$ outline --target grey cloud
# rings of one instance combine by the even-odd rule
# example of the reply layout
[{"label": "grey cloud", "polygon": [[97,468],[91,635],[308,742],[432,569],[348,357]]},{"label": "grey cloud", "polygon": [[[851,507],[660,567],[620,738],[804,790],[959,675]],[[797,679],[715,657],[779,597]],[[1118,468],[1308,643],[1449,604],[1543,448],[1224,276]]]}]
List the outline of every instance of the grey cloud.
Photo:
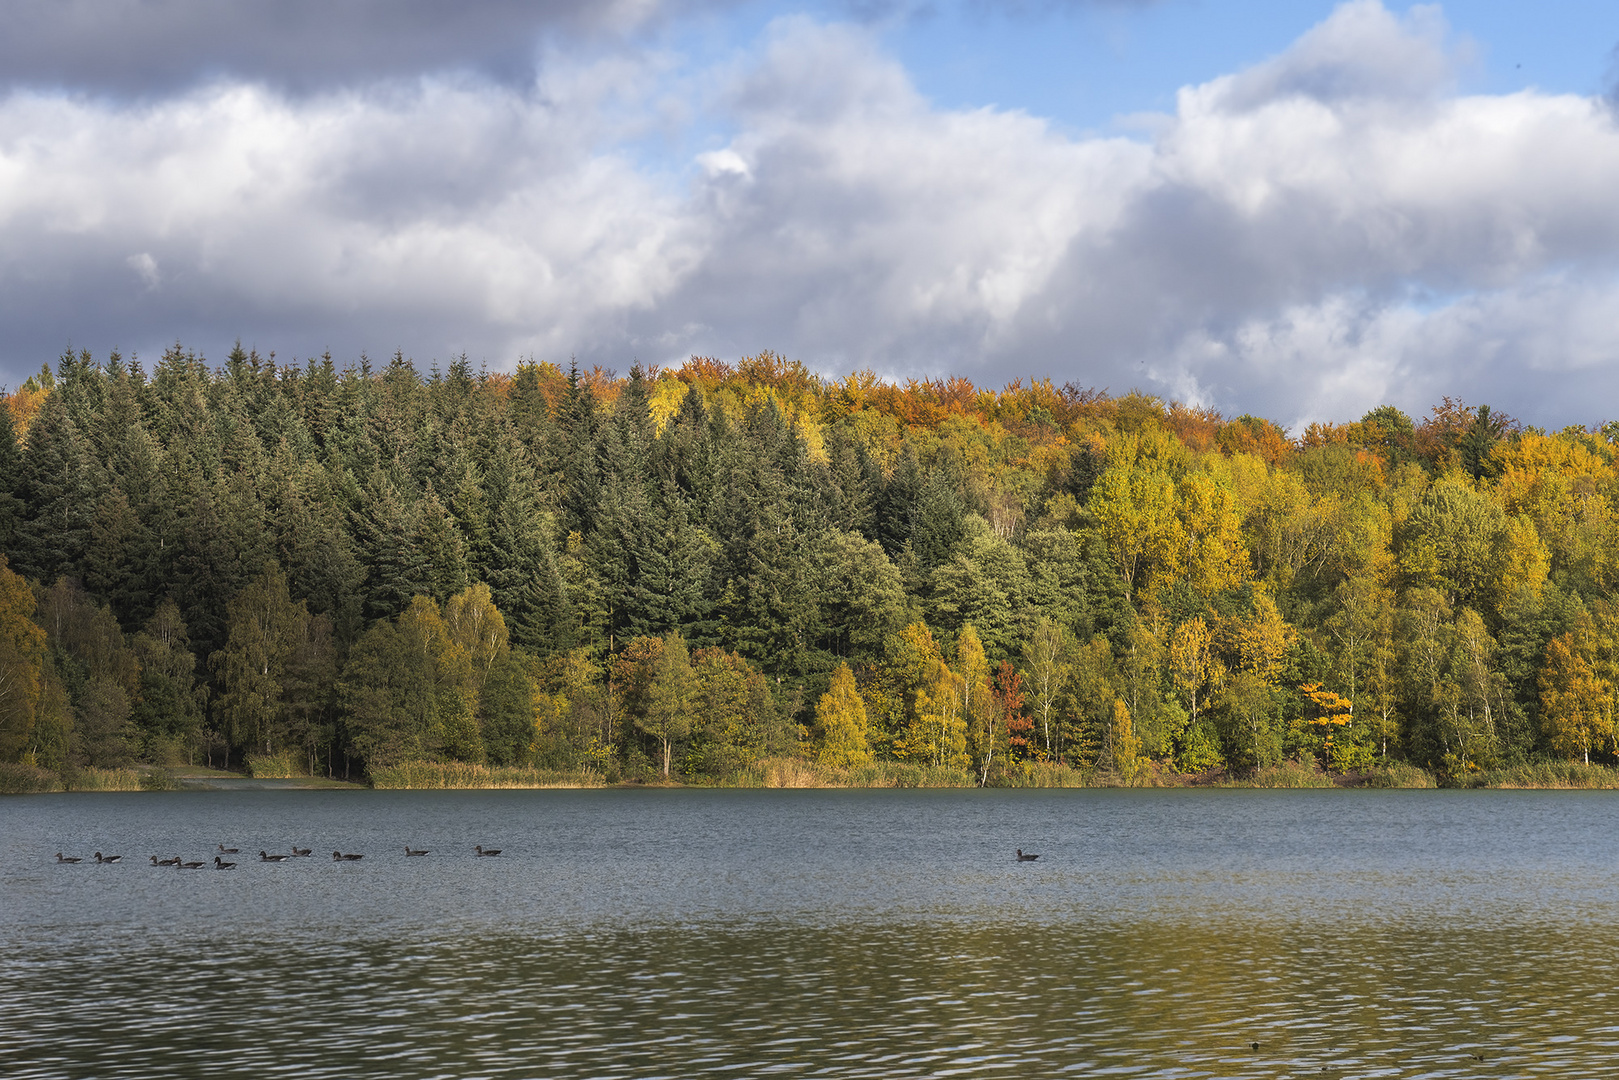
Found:
[{"label": "grey cloud", "polygon": [[532,75],[537,45],[545,33],[620,32],[638,27],[669,9],[696,6],[698,1],[667,3],[662,0],[469,0],[451,5],[431,0],[278,0],[273,4],[238,0],[9,0],[0,16],[0,77],[5,83],[124,95],[166,93],[214,78],[245,79],[302,91],[447,70],[469,70],[500,79],[520,81]]}]

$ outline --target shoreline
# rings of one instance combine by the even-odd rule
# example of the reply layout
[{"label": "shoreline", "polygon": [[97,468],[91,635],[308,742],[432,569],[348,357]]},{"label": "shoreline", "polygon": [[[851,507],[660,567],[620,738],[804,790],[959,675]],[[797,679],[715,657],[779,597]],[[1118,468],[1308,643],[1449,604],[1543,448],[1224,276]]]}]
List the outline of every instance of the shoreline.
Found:
[{"label": "shoreline", "polygon": [[[723,781],[698,783],[655,777],[610,780],[596,772],[509,768],[419,762],[396,766],[364,781],[293,775],[268,775],[195,767],[135,766],[123,769],[87,769],[61,773],[22,766],[0,766],[0,794],[209,790],[566,790],[623,788],[736,789],[967,789],[979,786],[967,771],[882,762],[845,769],[825,768],[803,758],[764,760]],[[1262,790],[1339,789],[1619,790],[1619,767],[1573,763],[1536,763],[1472,774],[1462,782],[1401,763],[1349,774],[1328,774],[1311,763],[1288,762],[1241,775],[1220,769],[1201,774],[1183,774],[1153,762],[1126,778],[1115,771],[1071,769],[1065,766],[1026,764],[992,776],[989,788],[1189,788]]]}]

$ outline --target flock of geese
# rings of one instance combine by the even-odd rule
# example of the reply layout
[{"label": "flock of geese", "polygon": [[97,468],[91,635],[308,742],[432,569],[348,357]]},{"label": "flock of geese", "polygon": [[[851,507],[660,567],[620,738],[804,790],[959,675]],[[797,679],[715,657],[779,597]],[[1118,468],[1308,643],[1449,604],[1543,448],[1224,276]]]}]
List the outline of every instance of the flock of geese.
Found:
[{"label": "flock of geese", "polygon": [[[277,863],[295,858],[312,856],[312,849],[293,846],[290,854],[272,854],[261,849],[258,853],[258,862]],[[163,860],[152,854],[150,861],[152,866],[197,869],[209,865],[204,861],[184,861],[177,855]],[[223,856],[240,854],[240,849],[217,844],[219,854],[213,855],[213,868],[222,870],[236,868],[237,862],[224,860]],[[333,862],[355,862],[364,858],[363,854],[332,851]],[[112,864],[123,860],[122,854],[105,855],[97,850],[92,859],[97,864]],[[82,857],[68,856],[59,851],[54,855],[58,864],[77,864],[85,861]],[[474,847],[475,854],[480,857],[500,856],[502,849],[488,849],[479,844]],[[407,857],[423,857],[431,854],[431,850],[410,848],[407,844],[404,851]]]},{"label": "flock of geese", "polygon": [[[293,847],[290,854],[271,854],[262,849],[258,852],[259,862],[278,863],[294,858],[312,856],[312,849]],[[152,866],[170,866],[185,869],[197,869],[208,865],[203,861],[184,861],[177,855],[164,860],[152,855],[150,859]],[[239,854],[239,849],[218,844],[219,853],[213,856],[214,869],[231,869],[237,866],[236,862],[223,860],[222,856]],[[345,853],[333,850],[332,857],[334,862],[352,862],[361,860],[365,855],[358,853]],[[95,864],[107,864],[119,862],[123,855],[104,855],[98,851],[94,853]],[[486,849],[481,844],[474,847],[475,854],[480,857],[500,856],[502,849]],[[1039,859],[1040,855],[1016,849],[1016,861],[1031,862]],[[423,857],[431,854],[431,850],[410,848],[407,844],[403,853],[408,857]],[[80,857],[65,856],[60,850],[55,857],[58,863],[73,864],[85,861]]]}]

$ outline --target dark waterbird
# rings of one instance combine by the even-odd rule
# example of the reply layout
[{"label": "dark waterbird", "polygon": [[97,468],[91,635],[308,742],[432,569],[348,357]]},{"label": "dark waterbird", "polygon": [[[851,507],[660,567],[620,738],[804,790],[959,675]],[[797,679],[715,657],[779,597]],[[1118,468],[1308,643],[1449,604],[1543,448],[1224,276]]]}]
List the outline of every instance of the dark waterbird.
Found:
[{"label": "dark waterbird", "polygon": [[312,855],[312,849],[301,849],[293,846],[291,850],[293,857],[306,857]]},{"label": "dark waterbird", "polygon": [[428,850],[411,849],[407,844],[405,847],[405,855],[408,857],[416,857],[425,856],[429,854]]},{"label": "dark waterbird", "polygon": [[105,856],[98,851],[94,855],[95,861],[99,864],[103,864],[116,863],[122,859],[122,855],[115,855]]},{"label": "dark waterbird", "polygon": [[261,862],[278,862],[287,860],[289,856],[280,854],[270,855],[261,849],[259,853]]},{"label": "dark waterbird", "polygon": [[214,858],[214,864],[216,869],[228,869],[236,867],[237,863],[223,861],[217,854]]},{"label": "dark waterbird", "polygon": [[1024,853],[1022,849],[1017,849],[1016,856],[1018,861],[1034,861],[1041,857],[1037,854],[1031,853]]},{"label": "dark waterbird", "polygon": [[78,863],[83,860],[79,857],[65,857],[62,852],[57,852],[55,858],[60,863]]},{"label": "dark waterbird", "polygon": [[227,848],[222,844],[218,844],[218,849],[221,854],[235,854],[239,853],[239,849],[234,847]]},{"label": "dark waterbird", "polygon": [[480,845],[475,845],[475,851],[478,856],[489,857],[501,855],[501,849],[485,849]]},{"label": "dark waterbird", "polygon": [[188,861],[178,863],[178,868],[193,869],[204,867],[205,863],[201,861]]},{"label": "dark waterbird", "polygon": [[150,857],[153,866],[176,866],[181,862],[178,856],[168,859],[159,860],[154,854]]},{"label": "dark waterbird", "polygon": [[357,861],[363,858],[363,854],[345,854],[334,850],[333,855],[334,861]]}]

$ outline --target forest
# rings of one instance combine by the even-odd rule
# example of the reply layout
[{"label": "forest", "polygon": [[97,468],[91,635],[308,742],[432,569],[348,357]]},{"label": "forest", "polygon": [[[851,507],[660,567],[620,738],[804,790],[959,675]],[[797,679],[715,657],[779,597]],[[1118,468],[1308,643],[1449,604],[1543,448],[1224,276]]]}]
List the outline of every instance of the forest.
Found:
[{"label": "forest", "polygon": [[283,364],[238,347],[217,367],[177,344],[147,372],[137,360],[69,353],[4,398],[0,438],[0,762],[52,771],[186,763],[356,778],[417,761],[588,772],[608,782],[728,783],[763,761],[800,760],[843,771],[893,762],[989,785],[1037,782],[1061,772],[1124,781],[1252,772],[1292,761],[1344,775],[1405,764],[1450,782],[1528,762],[1613,763],[1619,683],[1619,423],[1547,432],[1448,397],[1419,420],[1391,406],[1292,435],[1269,420],[1040,380],[983,390],[962,379],[890,383],[864,371],[835,382],[773,355],[616,372],[527,362],[507,374],[474,369],[465,358],[424,372],[407,360]]}]

